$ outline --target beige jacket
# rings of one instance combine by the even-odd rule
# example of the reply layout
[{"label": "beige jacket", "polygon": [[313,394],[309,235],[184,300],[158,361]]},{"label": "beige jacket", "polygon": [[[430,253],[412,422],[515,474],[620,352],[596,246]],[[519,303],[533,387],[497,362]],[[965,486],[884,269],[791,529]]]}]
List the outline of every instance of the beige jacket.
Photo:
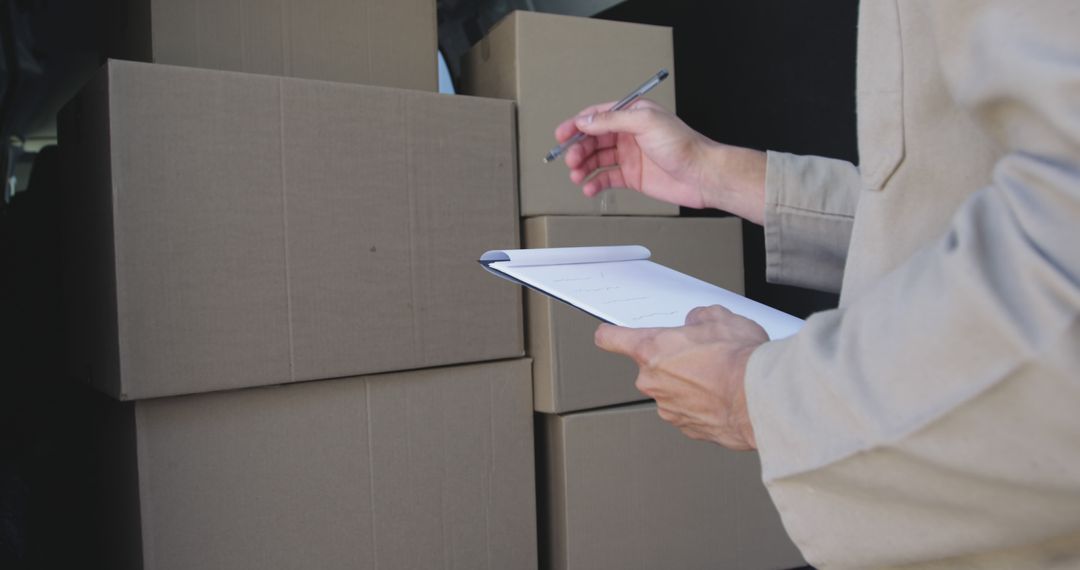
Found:
[{"label": "beige jacket", "polygon": [[771,280],[829,289],[843,285],[840,308],[813,315],[798,335],[755,350],[747,371],[748,400],[763,463],[763,477],[790,534],[809,562],[822,568],[858,568],[910,564],[971,568],[1080,568],[1080,0],[865,0],[861,6],[857,84],[860,168],[836,160],[769,153],[765,234]]}]

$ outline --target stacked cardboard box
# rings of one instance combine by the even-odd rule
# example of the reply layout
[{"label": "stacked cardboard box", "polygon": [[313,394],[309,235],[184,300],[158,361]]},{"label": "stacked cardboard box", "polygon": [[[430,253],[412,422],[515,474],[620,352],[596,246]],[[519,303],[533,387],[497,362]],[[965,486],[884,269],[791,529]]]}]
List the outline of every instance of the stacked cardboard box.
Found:
[{"label": "stacked cardboard box", "polygon": [[657,417],[655,404],[646,403],[564,415],[545,415],[538,431],[541,470],[548,475],[540,483],[542,494],[540,526],[543,567],[557,569],[586,568],[714,568],[754,570],[792,568],[805,564],[799,552],[790,541],[760,479],[760,465],[756,454],[729,451],[708,443],[692,441]]},{"label": "stacked cardboard box", "polygon": [[436,4],[434,0],[280,0],[273,2],[250,2],[242,0],[108,0],[108,51],[111,58],[215,69],[433,91],[437,90]]},{"label": "stacked cardboard box", "polygon": [[524,354],[521,293],[486,276],[475,264],[476,254],[496,243],[518,244],[514,110],[510,101],[442,95],[397,87],[435,88],[435,0],[289,1],[266,3],[117,0],[121,44],[142,46],[141,63],[113,60],[67,105],[60,119],[68,242],[65,280],[71,316],[71,372],[118,401],[110,407],[109,472],[121,524],[112,567],[177,568],[421,568],[529,568],[537,565],[530,370]]},{"label": "stacked cardboard box", "polygon": [[506,101],[114,60],[67,107],[60,134],[73,213],[68,223],[75,238],[73,306],[83,310],[74,360],[76,372],[118,399],[146,398],[522,356],[520,293],[477,271],[475,253],[494,243],[517,243],[512,104]]},{"label": "stacked cardboard box", "polygon": [[116,456],[105,491],[114,527],[109,534],[141,538],[141,553],[119,548],[101,567],[187,570],[205,568],[487,568],[536,568],[537,556],[529,360],[516,360],[127,402],[113,402],[106,449]]},{"label": "stacked cardboard box", "polygon": [[564,169],[555,164],[544,164],[541,159],[555,143],[554,130],[559,123],[581,111],[585,105],[619,99],[663,68],[669,71],[670,77],[647,96],[672,110],[675,102],[672,36],[669,28],[518,11],[510,14],[499,23],[468,53],[463,66],[462,92],[473,95],[511,99],[517,102],[518,145],[520,169],[521,214],[527,217],[546,215],[678,215],[678,207],[624,189],[609,191],[596,199],[587,198],[569,181]]},{"label": "stacked cardboard box", "polygon": [[[602,352],[592,344],[596,319],[530,291],[527,295],[527,352],[534,360],[534,404],[538,414],[539,495],[542,567],[565,569],[636,567],[785,568],[804,563],[787,535],[761,481],[756,454],[729,452],[716,446],[693,442],[657,418],[654,406],[633,388],[637,369],[630,360]],[[463,87],[468,94],[514,99],[518,105],[519,186],[526,247],[561,247],[639,244],[650,248],[653,260],[736,292],[744,290],[740,221],[733,218],[677,218],[678,208],[624,189],[610,189],[594,200],[583,196],[561,164],[542,164],[540,159],[554,143],[553,128],[589,104],[618,99],[663,67],[673,76],[648,96],[674,111],[674,76],[671,30],[667,28],[516,11],[497,26],[468,53]]]}]

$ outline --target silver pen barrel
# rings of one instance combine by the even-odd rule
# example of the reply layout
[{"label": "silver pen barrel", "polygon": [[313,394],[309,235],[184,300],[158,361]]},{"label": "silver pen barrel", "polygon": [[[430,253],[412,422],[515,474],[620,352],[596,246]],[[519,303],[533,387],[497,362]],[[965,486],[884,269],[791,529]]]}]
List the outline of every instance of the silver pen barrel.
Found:
[{"label": "silver pen barrel", "polygon": [[[629,94],[614,104],[608,111],[617,111],[623,109],[645,94],[667,78],[669,74],[666,69],[662,69],[640,86]],[[562,143],[554,147],[547,153],[543,159],[543,163],[548,163],[560,156],[570,147],[578,143],[586,137],[585,133],[580,131]]]}]

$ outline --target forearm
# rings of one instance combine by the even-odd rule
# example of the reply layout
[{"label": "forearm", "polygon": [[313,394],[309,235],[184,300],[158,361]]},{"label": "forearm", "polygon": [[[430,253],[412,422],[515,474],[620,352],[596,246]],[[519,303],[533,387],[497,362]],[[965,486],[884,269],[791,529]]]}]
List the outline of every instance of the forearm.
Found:
[{"label": "forearm", "polygon": [[979,552],[1045,540],[1080,530],[1080,465],[1074,457],[1080,429],[1074,418],[1080,403],[1080,351],[1080,251],[1076,250],[1075,220],[1080,219],[1080,175],[1074,168],[1014,154],[996,168],[995,185],[973,196],[956,215],[950,231],[843,309],[814,315],[797,336],[760,347],[749,360],[746,382],[749,410],[763,463],[763,475],[794,539],[813,564],[857,567],[904,563]]},{"label": "forearm", "polygon": [[772,282],[796,285],[836,292],[840,288],[860,187],[860,178],[856,166],[844,161],[812,156],[800,156],[770,151],[765,152],[707,141],[698,151],[699,157],[692,162],[702,170],[694,175],[705,182],[702,189],[702,201],[706,206],[726,211],[765,227],[767,263],[767,279]]},{"label": "forearm", "polygon": [[739,217],[760,225],[764,223],[765,211],[766,153],[761,151],[711,142],[702,149],[702,158],[695,162],[702,166],[701,178],[709,181],[703,189],[703,202],[709,207],[729,212]]}]

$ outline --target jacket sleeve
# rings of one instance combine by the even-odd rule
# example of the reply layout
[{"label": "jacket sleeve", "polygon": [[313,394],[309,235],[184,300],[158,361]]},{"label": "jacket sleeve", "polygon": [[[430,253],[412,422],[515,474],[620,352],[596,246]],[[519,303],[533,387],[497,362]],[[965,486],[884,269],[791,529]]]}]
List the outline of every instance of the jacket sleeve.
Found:
[{"label": "jacket sleeve", "polygon": [[810,563],[822,567],[867,567],[921,562],[964,556],[996,557],[1004,567],[1035,567],[1022,553],[1038,553],[1038,567],[1080,566],[1080,302],[1080,57],[1080,5],[1073,0],[925,3],[939,20],[959,25],[934,31],[948,85],[956,102],[969,108],[1007,151],[994,168],[990,185],[975,192],[953,216],[948,232],[841,309],[816,314],[796,336],[763,345],[752,355],[746,377],[749,406],[763,464],[763,477],[790,534]]},{"label": "jacket sleeve", "polygon": [[766,258],[766,279],[771,282],[794,285],[833,292],[839,291],[860,187],[860,176],[855,166],[845,161],[811,156],[801,156],[771,151],[767,155],[766,182],[766,204],[764,225]]}]

